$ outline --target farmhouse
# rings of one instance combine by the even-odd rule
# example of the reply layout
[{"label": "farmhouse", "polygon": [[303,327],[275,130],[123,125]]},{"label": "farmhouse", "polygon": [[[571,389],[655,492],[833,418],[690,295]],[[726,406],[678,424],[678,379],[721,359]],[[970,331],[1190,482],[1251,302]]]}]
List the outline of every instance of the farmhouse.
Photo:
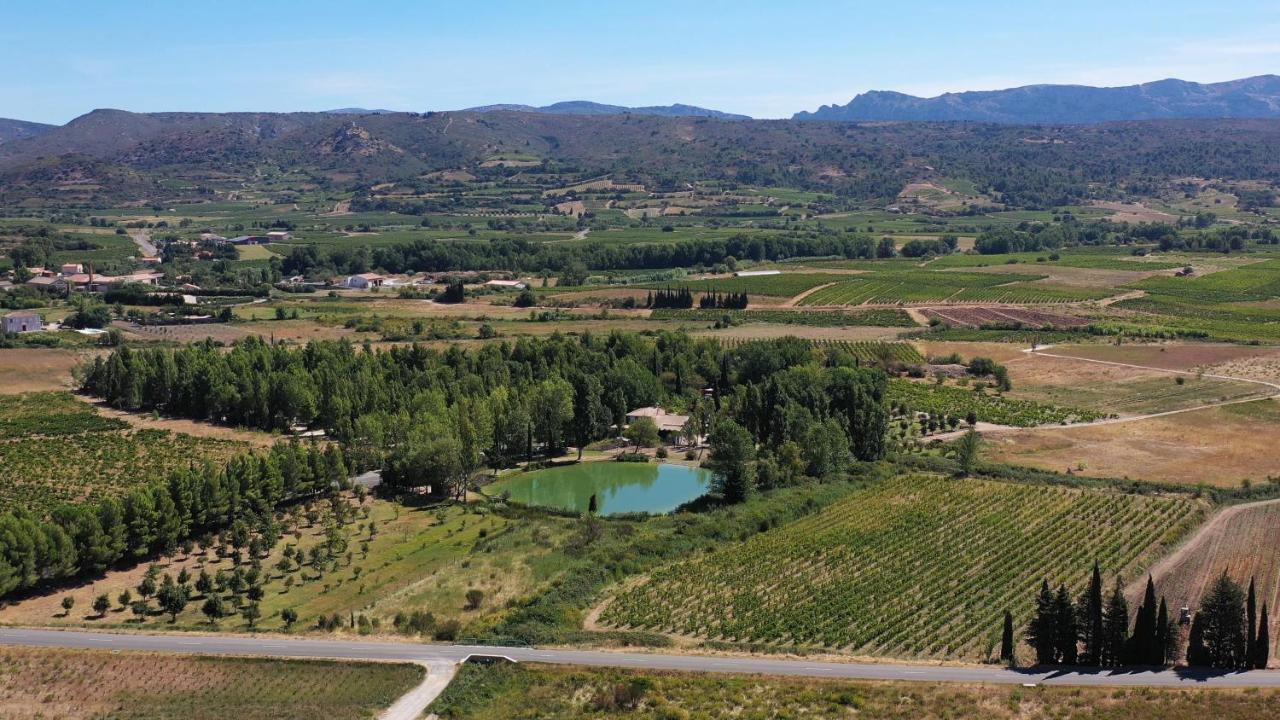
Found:
[{"label": "farmhouse", "polygon": [[238,236],[227,241],[229,243],[233,245],[251,245],[262,244],[268,242],[267,236],[258,236],[245,235],[241,236]]},{"label": "farmhouse", "polygon": [[688,420],[688,416],[668,413],[660,407],[643,407],[628,412],[625,419],[628,425],[642,418],[649,418],[655,423],[660,434],[665,437],[681,432]]},{"label": "farmhouse", "polygon": [[383,276],[373,273],[365,273],[347,277],[343,285],[348,288],[359,289],[368,289],[382,286],[385,279]]},{"label": "farmhouse", "polygon": [[484,285],[490,287],[500,288],[521,289],[526,288],[526,283],[516,280],[498,280],[496,279],[487,281]]},{"label": "farmhouse", "polygon": [[43,324],[41,316],[33,312],[27,311],[19,311],[8,314],[3,317],[3,331],[6,333],[19,333],[39,331],[43,329]]},{"label": "farmhouse", "polygon": [[291,233],[284,231],[269,231],[266,236],[267,242],[274,243],[287,241],[291,239]]},{"label": "farmhouse", "polygon": [[61,265],[60,274],[65,277],[84,273],[83,265],[79,263],[68,263]]}]

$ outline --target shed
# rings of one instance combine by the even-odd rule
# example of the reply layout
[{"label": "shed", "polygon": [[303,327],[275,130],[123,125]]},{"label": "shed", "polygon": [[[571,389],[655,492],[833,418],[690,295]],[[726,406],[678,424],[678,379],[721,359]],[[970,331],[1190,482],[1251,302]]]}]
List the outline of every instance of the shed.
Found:
[{"label": "shed", "polygon": [[20,333],[40,331],[44,328],[42,317],[38,314],[28,311],[17,311],[3,316],[3,331],[6,333]]}]

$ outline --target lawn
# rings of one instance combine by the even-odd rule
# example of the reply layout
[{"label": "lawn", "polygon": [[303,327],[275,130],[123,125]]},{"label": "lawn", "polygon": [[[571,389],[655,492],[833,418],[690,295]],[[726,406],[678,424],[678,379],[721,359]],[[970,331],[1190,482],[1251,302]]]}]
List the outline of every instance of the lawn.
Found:
[{"label": "lawn", "polygon": [[1011,609],[1020,628],[1028,621],[1035,591],[1043,579],[1079,587],[1095,560],[1110,573],[1129,575],[1146,567],[1202,520],[1207,506],[1191,498],[1142,496],[1053,486],[924,476],[901,476],[868,486],[816,514],[743,542],[660,568],[639,585],[621,588],[599,618],[606,626],[674,633],[708,640],[836,649],[870,656],[988,659],[998,642],[1002,612]]},{"label": "lawn", "polygon": [[1280,698],[1280,690],[1157,690],[1138,688],[1035,687],[854,681],[572,667],[522,664],[515,666],[464,666],[430,711],[447,720],[535,720],[585,720],[589,718],[632,718],[643,720],[732,717],[741,720],[761,720],[781,718],[908,720],[1036,720],[1044,718],[1069,718],[1076,720],[1247,720],[1268,716]]},{"label": "lawn", "polygon": [[311,720],[320,716],[328,720],[364,720],[383,710],[422,680],[424,669],[412,664],[231,658],[0,646],[0,716],[8,720],[67,719],[155,720],[180,717],[186,720]]}]

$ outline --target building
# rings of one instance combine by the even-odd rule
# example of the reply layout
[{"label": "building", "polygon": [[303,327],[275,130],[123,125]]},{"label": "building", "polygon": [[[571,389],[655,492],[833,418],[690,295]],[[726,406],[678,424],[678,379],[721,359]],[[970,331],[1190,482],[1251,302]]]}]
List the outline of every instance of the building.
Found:
[{"label": "building", "polygon": [[383,276],[373,273],[365,273],[357,275],[349,276],[343,283],[345,287],[355,289],[368,289],[381,286],[384,281]]},{"label": "building", "polygon": [[659,434],[665,437],[680,433],[689,419],[689,416],[668,413],[660,407],[643,407],[629,412],[626,416],[626,421],[628,425],[642,418],[650,418],[658,428]]},{"label": "building", "polygon": [[142,263],[148,265],[154,265],[161,264],[163,258],[159,256],[143,256],[138,260]]},{"label": "building", "polygon": [[780,275],[782,271],[774,270],[758,270],[756,271],[741,271],[733,273],[737,277],[750,277],[765,276]]},{"label": "building", "polygon": [[284,231],[271,231],[266,234],[267,242],[274,243],[287,241],[291,239],[291,233]]},{"label": "building", "polygon": [[524,289],[528,286],[524,282],[516,280],[495,280],[488,280],[484,285],[490,287],[516,289]]},{"label": "building", "polygon": [[227,242],[233,245],[250,245],[263,244],[269,241],[268,240],[267,236],[247,235],[231,238]]},{"label": "building", "polygon": [[68,263],[61,265],[60,274],[65,277],[84,273],[83,265],[79,263]]},{"label": "building", "polygon": [[26,311],[17,311],[4,316],[3,319],[3,331],[6,333],[22,333],[39,331],[43,329],[43,324],[42,317],[34,312]]}]

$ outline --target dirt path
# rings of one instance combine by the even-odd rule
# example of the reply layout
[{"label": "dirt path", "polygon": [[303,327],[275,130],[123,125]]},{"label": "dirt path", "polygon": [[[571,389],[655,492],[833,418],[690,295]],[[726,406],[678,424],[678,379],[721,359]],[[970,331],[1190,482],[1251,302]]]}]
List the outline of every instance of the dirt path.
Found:
[{"label": "dirt path", "polygon": [[836,284],[834,282],[820,285],[810,288],[791,298],[785,301],[776,307],[795,307],[802,301],[809,296],[821,290]]},{"label": "dirt path", "polygon": [[149,232],[145,229],[139,229],[129,234],[142,253],[143,257],[155,257],[159,255],[159,252],[155,245],[151,243]]}]

